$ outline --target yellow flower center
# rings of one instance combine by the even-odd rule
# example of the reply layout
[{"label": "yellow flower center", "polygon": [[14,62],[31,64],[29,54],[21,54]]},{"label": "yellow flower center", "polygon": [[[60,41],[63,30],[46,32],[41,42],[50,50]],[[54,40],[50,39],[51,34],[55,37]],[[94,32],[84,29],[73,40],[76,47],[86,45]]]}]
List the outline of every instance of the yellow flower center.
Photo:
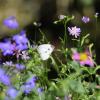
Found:
[{"label": "yellow flower center", "polygon": [[85,53],[80,53],[80,60],[83,61],[87,60],[88,59],[88,55]]}]

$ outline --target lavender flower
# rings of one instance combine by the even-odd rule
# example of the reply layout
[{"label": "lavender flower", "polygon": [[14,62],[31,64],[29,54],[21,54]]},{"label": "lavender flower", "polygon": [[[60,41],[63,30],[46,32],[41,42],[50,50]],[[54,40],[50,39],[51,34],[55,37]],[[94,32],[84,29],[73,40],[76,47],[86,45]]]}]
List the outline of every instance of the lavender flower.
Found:
[{"label": "lavender flower", "polygon": [[11,43],[10,41],[6,42],[3,43],[2,41],[0,44],[0,48],[2,51],[4,56],[8,55],[12,55],[15,48],[16,47],[12,44]]},{"label": "lavender flower", "polygon": [[28,39],[27,38],[24,30],[23,29],[20,33],[20,34],[15,35],[14,34],[13,39],[16,43],[17,44],[27,44],[28,43]]},{"label": "lavender flower", "polygon": [[4,84],[5,85],[10,85],[10,77],[6,74],[4,70],[0,68],[0,82]]},{"label": "lavender flower", "polygon": [[43,92],[43,88],[39,88],[37,89],[38,93],[42,93]]},{"label": "lavender flower", "polygon": [[90,20],[90,18],[85,16],[84,17],[83,15],[82,20],[84,23],[88,23]]},{"label": "lavender flower", "polygon": [[6,72],[4,70],[0,68],[0,77]]},{"label": "lavender flower", "polygon": [[75,27],[77,26],[73,27],[70,27],[72,28],[68,27],[69,34],[76,37],[74,38],[77,38],[80,34],[81,30],[82,29]]},{"label": "lavender flower", "polygon": [[33,87],[31,87],[31,84],[27,83],[25,84],[21,87],[23,92],[26,94],[28,94],[32,91]]},{"label": "lavender flower", "polygon": [[15,41],[16,45],[16,50],[20,50],[20,51],[24,50],[28,48],[28,44],[27,46],[28,42],[28,39],[27,38],[24,30],[23,30],[20,32],[21,33],[13,36],[13,40]]},{"label": "lavender flower", "polygon": [[29,94],[32,90],[33,89],[35,88],[36,77],[34,76],[33,76],[28,80],[27,81],[24,85],[21,86],[22,91],[26,94]]},{"label": "lavender flower", "polygon": [[28,46],[27,44],[23,44],[19,43],[21,44],[16,45],[16,50],[23,51],[21,50],[25,50],[29,47]]},{"label": "lavender flower", "polygon": [[9,87],[7,91],[6,92],[6,93],[11,99],[15,99],[16,98],[18,94],[18,90],[14,89],[16,88],[10,87]]},{"label": "lavender flower", "polygon": [[17,29],[19,25],[15,17],[13,16],[9,16],[11,17],[6,18],[3,22],[4,25],[10,29]]},{"label": "lavender flower", "polygon": [[2,83],[6,85],[10,85],[10,77],[9,76],[5,74],[5,76],[4,74],[1,78],[0,76],[1,79],[0,79]]},{"label": "lavender flower", "polygon": [[16,68],[19,70],[21,70],[25,69],[25,66],[21,64],[16,64]]}]

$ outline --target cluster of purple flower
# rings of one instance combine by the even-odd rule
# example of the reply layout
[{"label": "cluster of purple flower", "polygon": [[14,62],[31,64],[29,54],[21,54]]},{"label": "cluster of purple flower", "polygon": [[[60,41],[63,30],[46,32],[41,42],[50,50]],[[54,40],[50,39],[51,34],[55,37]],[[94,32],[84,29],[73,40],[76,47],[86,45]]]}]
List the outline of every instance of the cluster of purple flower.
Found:
[{"label": "cluster of purple flower", "polygon": [[[11,40],[6,41],[4,42],[0,42],[0,48],[4,56],[9,55],[13,55],[17,52],[15,51],[20,51],[24,50],[28,48],[28,44],[27,46],[28,42],[28,40],[26,36],[25,31],[21,31],[19,34],[13,36]],[[12,40],[13,42],[10,41]]]},{"label": "cluster of purple flower", "polygon": [[[22,92],[26,94],[29,94],[32,90],[33,89],[35,88],[35,84],[36,84],[37,77],[33,76],[32,77],[28,79],[28,81],[23,84],[25,85],[22,85],[19,91],[15,88],[11,86],[9,86],[6,92],[6,100],[10,100],[11,98],[11,100],[16,98],[20,92]],[[37,91],[38,91],[38,90],[37,89]]]},{"label": "cluster of purple flower", "polygon": [[[18,59],[20,55],[22,59],[26,60],[30,58],[28,55],[27,51],[26,51],[28,48],[28,40],[25,33],[26,33],[23,29],[19,34],[15,35],[10,39],[6,39],[6,41],[2,42],[0,42],[0,49],[3,56],[5,56],[9,55],[13,56],[15,55]],[[13,86],[11,78],[13,77],[9,76],[9,72],[7,75],[6,72],[3,68],[0,68],[0,83],[1,83],[7,86],[6,95],[5,100],[15,100],[18,95],[20,92],[20,91],[26,94],[28,94],[35,88],[36,84],[37,77],[35,76],[33,76],[26,81],[20,88],[18,91],[14,86]],[[14,16],[10,16],[12,17],[9,17],[3,21],[3,23],[7,28],[12,29],[16,29],[20,26],[19,25],[15,17]],[[19,63],[15,64],[11,61],[6,61],[6,62],[2,64],[5,66],[13,67],[17,69],[17,71],[21,71],[25,69],[25,66],[24,65]],[[43,89],[42,88],[38,88],[37,91],[38,93],[42,92]]]},{"label": "cluster of purple flower", "polygon": [[[20,51],[24,50],[28,48],[28,44],[27,46],[28,42],[28,40],[26,36],[26,32],[23,30],[18,34],[13,36],[11,40],[7,39],[6,40],[5,42],[0,42],[0,48],[4,56],[9,55],[11,55],[15,54],[16,50],[17,52]],[[15,17],[13,16],[9,16],[11,17],[6,18],[3,22],[4,25],[10,29],[16,29],[20,26],[19,25]]]},{"label": "cluster of purple flower", "polygon": [[21,86],[22,91],[26,94],[29,94],[32,90],[33,89],[34,89],[37,78],[38,77],[33,76],[32,77],[28,79],[26,83],[23,83],[25,84]]}]

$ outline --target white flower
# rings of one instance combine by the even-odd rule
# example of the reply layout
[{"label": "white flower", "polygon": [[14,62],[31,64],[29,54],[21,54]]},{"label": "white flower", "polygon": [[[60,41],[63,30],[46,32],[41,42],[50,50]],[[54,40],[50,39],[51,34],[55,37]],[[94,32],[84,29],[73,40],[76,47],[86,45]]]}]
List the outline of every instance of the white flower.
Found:
[{"label": "white flower", "polygon": [[27,51],[22,51],[21,58],[24,60],[29,60],[30,58]]},{"label": "white flower", "polygon": [[62,20],[67,16],[63,15],[60,15],[57,17],[61,20]]},{"label": "white flower", "polygon": [[5,66],[14,66],[13,62],[11,61],[6,61],[6,62],[2,64]]}]

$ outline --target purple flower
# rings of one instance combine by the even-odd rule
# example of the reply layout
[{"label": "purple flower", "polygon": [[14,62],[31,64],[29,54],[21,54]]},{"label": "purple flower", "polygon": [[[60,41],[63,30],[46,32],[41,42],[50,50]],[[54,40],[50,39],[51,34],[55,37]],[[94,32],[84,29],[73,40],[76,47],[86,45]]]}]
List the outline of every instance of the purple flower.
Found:
[{"label": "purple flower", "polygon": [[85,16],[84,17],[83,15],[82,20],[84,23],[88,23],[90,20],[90,18]]},{"label": "purple flower", "polygon": [[4,56],[8,55],[12,55],[15,48],[16,47],[12,44],[10,43],[12,42],[4,42],[6,43],[1,42],[0,44],[0,48],[2,51]]},{"label": "purple flower", "polygon": [[29,94],[32,90],[33,88],[34,90],[36,79],[35,75],[34,77],[33,75],[31,78],[27,80],[27,81],[24,85],[23,84],[21,88],[22,90],[25,94]]},{"label": "purple flower", "polygon": [[69,34],[76,37],[74,38],[77,38],[80,34],[81,30],[82,29],[75,27],[77,26],[73,27],[70,27],[72,28],[68,27]]},{"label": "purple flower", "polygon": [[37,89],[38,93],[42,93],[43,92],[43,88],[39,88]]},{"label": "purple flower", "polygon": [[18,92],[15,88],[11,87],[7,89],[9,90],[6,91],[6,93],[11,99],[15,99],[17,97],[18,93]]},{"label": "purple flower", "polygon": [[25,50],[29,47],[28,46],[27,44],[19,44],[17,45],[16,46],[16,50],[21,50],[19,51]]},{"label": "purple flower", "polygon": [[5,74],[4,76],[3,74],[0,78],[1,78],[0,81],[5,85],[10,85],[10,77],[9,76]]},{"label": "purple flower", "polygon": [[25,66],[21,64],[16,64],[16,68],[19,70],[21,70],[25,69]]},{"label": "purple flower", "polygon": [[35,85],[35,83],[37,79],[35,76],[32,76],[31,78],[27,80],[26,84],[30,84],[31,87],[34,87]]},{"label": "purple flower", "polygon": [[17,29],[19,25],[15,17],[13,16],[9,16],[11,17],[6,18],[3,22],[4,25],[10,29]]},{"label": "purple flower", "polygon": [[0,77],[6,72],[4,70],[0,68]]},{"label": "purple flower", "polygon": [[15,41],[16,45],[16,50],[22,51],[23,50],[27,49],[28,47],[28,39],[27,38],[24,30],[23,30],[19,33],[21,34],[14,35],[12,39]]},{"label": "purple flower", "polygon": [[22,31],[18,34],[23,35],[27,36],[26,35],[26,31],[24,30],[20,30]]},{"label": "purple flower", "polygon": [[5,85],[10,85],[11,81],[10,83],[10,77],[6,74],[4,70],[0,68],[0,82],[4,84]]},{"label": "purple flower", "polygon": [[17,44],[27,44],[28,43],[28,39],[27,38],[24,30],[23,29],[20,33],[20,34],[15,35],[14,34],[13,39],[16,43]]},{"label": "purple flower", "polygon": [[33,88],[32,86],[31,88],[31,84],[27,83],[25,84],[21,87],[23,92],[26,94],[29,94],[35,86],[35,83]]},{"label": "purple flower", "polygon": [[28,39],[27,38],[24,30],[23,30],[20,32],[21,33],[13,36],[13,40],[15,41],[16,45],[16,50],[20,50],[20,51],[24,50],[28,48],[28,44],[27,46],[28,42]]}]

